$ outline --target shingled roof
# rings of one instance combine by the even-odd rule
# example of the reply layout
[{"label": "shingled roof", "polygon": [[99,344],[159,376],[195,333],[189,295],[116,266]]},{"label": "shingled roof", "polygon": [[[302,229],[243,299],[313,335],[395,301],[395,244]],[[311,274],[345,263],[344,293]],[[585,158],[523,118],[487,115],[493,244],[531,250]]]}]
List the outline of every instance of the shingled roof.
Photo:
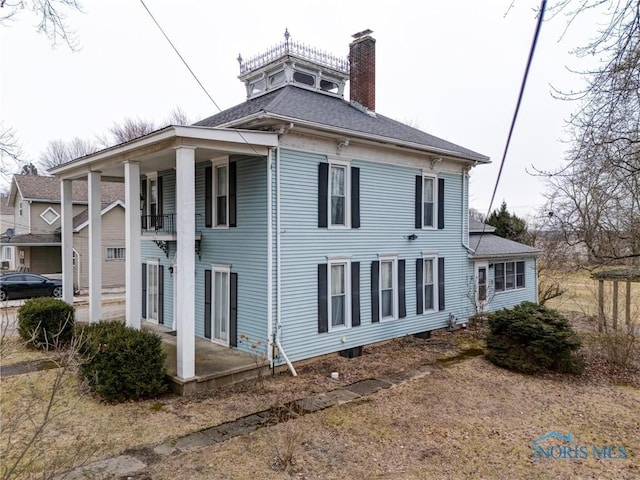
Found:
[{"label": "shingled roof", "polygon": [[229,126],[238,127],[260,115],[264,118],[271,118],[294,122],[298,120],[333,129],[352,131],[354,135],[371,136],[387,141],[398,141],[410,143],[441,153],[479,162],[489,162],[488,157],[434,136],[377,113],[373,114],[348,102],[343,99],[312,91],[292,85],[287,85],[264,95],[251,99],[198,122],[193,125],[199,126],[214,127]]},{"label": "shingled roof", "polygon": [[472,256],[474,259],[481,258],[496,258],[524,256],[537,256],[543,252],[536,248],[491,234],[472,234],[469,239],[469,246],[474,252]]},{"label": "shingled roof", "polygon": [[[36,175],[14,175],[11,190],[11,195],[10,202],[14,201],[17,191],[19,191],[23,199],[33,201],[60,203],[60,183],[59,179],[52,177]],[[102,203],[110,204],[117,200],[124,201],[125,194],[124,183],[110,182],[102,182]],[[75,180],[72,184],[72,201],[79,203],[88,203],[88,189],[86,180]]]}]

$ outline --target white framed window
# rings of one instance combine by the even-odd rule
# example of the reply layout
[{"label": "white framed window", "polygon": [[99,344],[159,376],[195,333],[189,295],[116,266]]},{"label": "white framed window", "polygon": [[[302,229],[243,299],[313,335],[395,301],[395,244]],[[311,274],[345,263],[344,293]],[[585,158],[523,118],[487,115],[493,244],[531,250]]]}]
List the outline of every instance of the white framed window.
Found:
[{"label": "white framed window", "polygon": [[147,260],[147,319],[158,321],[159,317],[159,292],[160,288],[159,281],[159,264],[158,260]]},{"label": "white framed window", "polygon": [[143,212],[143,228],[154,230],[161,227],[162,223],[162,207],[159,202],[159,189],[158,176],[157,172],[151,172],[146,174],[146,190],[145,194],[146,204]]},{"label": "white framed window", "polygon": [[214,265],[212,267],[212,313],[211,317],[212,325],[212,341],[226,345],[229,344],[230,297],[230,267],[227,265]]},{"label": "white framed window", "polygon": [[423,311],[424,313],[438,310],[437,309],[438,293],[438,265],[437,256],[431,255],[423,256]]},{"label": "white framed window", "polygon": [[55,210],[51,207],[48,207],[45,211],[41,213],[40,217],[49,225],[51,225],[57,220],[60,218],[60,214]]},{"label": "white framed window", "polygon": [[494,286],[495,292],[502,292],[515,289],[520,289],[525,288],[525,261],[517,261],[515,262],[502,262],[494,263]]},{"label": "white framed window", "polygon": [[11,262],[13,259],[13,251],[14,247],[6,246],[5,245],[2,249],[2,260]]},{"label": "white framed window", "polygon": [[351,327],[351,274],[350,261],[347,259],[341,259],[329,259],[328,264],[328,297],[328,323],[329,331],[338,329]]},{"label": "white framed window", "polygon": [[422,186],[422,228],[437,228],[437,186],[438,184],[436,176],[428,175],[423,175]]},{"label": "white framed window", "polygon": [[397,256],[385,256],[379,258],[380,264],[379,289],[380,320],[390,320],[398,318],[398,286],[397,263]]},{"label": "white framed window", "polygon": [[107,247],[106,250],[106,260],[126,260],[126,251],[125,247]]},{"label": "white framed window", "polygon": [[213,170],[213,198],[214,226],[220,228],[224,228],[229,226],[229,157],[227,156],[212,160]]},{"label": "white framed window", "polygon": [[341,162],[330,159],[329,166],[328,204],[329,220],[329,227],[337,228],[350,226],[350,167],[348,162]]}]

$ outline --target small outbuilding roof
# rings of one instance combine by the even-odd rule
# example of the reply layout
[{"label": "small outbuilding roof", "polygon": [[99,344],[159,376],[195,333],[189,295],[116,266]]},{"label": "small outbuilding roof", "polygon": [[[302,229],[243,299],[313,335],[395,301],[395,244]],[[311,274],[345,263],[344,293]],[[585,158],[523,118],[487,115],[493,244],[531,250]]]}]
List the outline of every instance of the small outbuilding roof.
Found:
[{"label": "small outbuilding roof", "polygon": [[[18,191],[24,200],[59,203],[61,191],[60,184],[60,180],[54,177],[38,175],[14,175],[12,183],[9,204],[13,205]],[[112,182],[102,182],[101,186],[102,194],[102,202],[109,204],[117,200],[124,201],[124,183]],[[88,203],[88,188],[86,180],[75,180],[72,184],[72,201],[75,203]]]}]

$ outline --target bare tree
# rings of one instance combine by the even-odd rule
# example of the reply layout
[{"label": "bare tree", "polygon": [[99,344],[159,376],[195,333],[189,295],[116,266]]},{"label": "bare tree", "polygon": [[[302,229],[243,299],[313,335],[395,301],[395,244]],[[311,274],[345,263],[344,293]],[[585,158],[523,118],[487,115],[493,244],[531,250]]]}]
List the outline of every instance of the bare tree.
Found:
[{"label": "bare tree", "polygon": [[25,12],[29,12],[38,18],[36,26],[37,31],[46,35],[51,45],[56,45],[61,39],[65,43],[74,51],[77,47],[75,33],[67,23],[67,14],[72,11],[81,11],[81,4],[76,0],[0,0],[0,25],[8,25],[11,21],[15,21]]},{"label": "bare tree", "polygon": [[184,126],[189,125],[191,122],[188,116],[180,106],[176,106],[170,113],[167,119],[167,123],[171,125],[175,125]]},{"label": "bare tree", "polygon": [[23,162],[22,158],[23,154],[21,146],[14,129],[6,125],[0,121],[0,175],[5,178],[7,178],[12,174],[16,167],[20,167]]},{"label": "bare tree", "polygon": [[155,122],[140,118],[133,118],[129,117],[120,122],[114,122],[108,129],[108,134],[99,138],[99,141],[106,147],[128,142],[129,141],[140,137],[152,132],[157,129]]},{"label": "bare tree", "polygon": [[76,137],[69,141],[57,140],[50,141],[45,150],[40,156],[40,163],[46,170],[67,162],[87,155],[93,153],[98,150],[98,146],[96,142]]},{"label": "bare tree", "polygon": [[630,0],[613,3],[602,0],[587,0],[580,2],[561,0],[556,7],[569,16],[570,22],[584,10],[604,9],[605,26],[595,40],[577,51],[578,55],[598,55],[604,59],[601,68],[585,73],[589,83],[582,92],[567,94],[557,93],[563,98],[579,101],[580,108],[570,121],[573,134],[572,147],[562,168],[551,172],[539,172],[547,177],[549,187],[545,209],[550,213],[550,221],[553,229],[563,233],[566,243],[582,250],[588,263],[597,264],[628,262],[640,263],[640,9],[637,1]]}]

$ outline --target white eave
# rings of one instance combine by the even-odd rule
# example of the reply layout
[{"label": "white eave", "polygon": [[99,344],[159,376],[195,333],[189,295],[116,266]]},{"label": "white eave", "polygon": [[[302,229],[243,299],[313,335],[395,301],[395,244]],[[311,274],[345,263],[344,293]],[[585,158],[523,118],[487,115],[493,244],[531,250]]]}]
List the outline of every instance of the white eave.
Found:
[{"label": "white eave", "polygon": [[358,131],[299,119],[271,113],[263,111],[222,125],[223,129],[237,125],[241,125],[256,120],[271,119],[285,123],[291,123],[297,126],[302,126],[317,131],[319,130],[353,138],[358,138],[384,144],[441,155],[475,164],[488,164],[492,161],[487,157],[480,155],[477,157],[471,157],[455,151],[429,146],[422,144],[397,139]]},{"label": "white eave", "polygon": [[58,177],[72,179],[86,175],[88,171],[95,171],[100,169],[101,164],[113,164],[114,160],[123,162],[128,161],[134,161],[144,156],[152,155],[154,151],[159,151],[182,146],[204,147],[236,144],[240,146],[245,145],[258,155],[266,155],[268,149],[278,145],[278,135],[272,132],[214,127],[188,126],[168,126],[161,129],[125,143],[113,146],[52,168],[49,173]]}]

